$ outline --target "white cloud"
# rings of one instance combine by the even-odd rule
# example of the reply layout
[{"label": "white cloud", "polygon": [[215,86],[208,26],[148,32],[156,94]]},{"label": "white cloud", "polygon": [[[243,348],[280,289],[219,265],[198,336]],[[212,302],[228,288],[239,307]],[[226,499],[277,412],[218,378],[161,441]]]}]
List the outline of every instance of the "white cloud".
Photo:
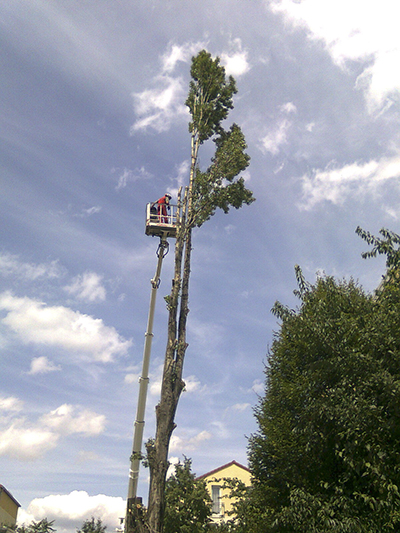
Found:
[{"label": "white cloud", "polygon": [[41,356],[32,359],[30,371],[28,373],[33,375],[38,374],[42,374],[61,370],[60,366],[56,365],[50,361],[45,356]]},{"label": "white cloud", "polygon": [[[159,364],[155,371],[156,372],[150,372],[149,377],[149,392],[151,396],[159,396],[161,392],[161,388],[163,371],[163,364]],[[133,376],[132,375],[132,380],[134,380]]]},{"label": "white cloud", "polygon": [[225,329],[222,325],[215,322],[203,322],[199,320],[194,316],[193,316],[188,324],[188,328],[191,338],[193,338],[193,342],[203,354],[203,355],[214,354],[216,349],[223,340],[226,333]]},{"label": "white cloud", "polygon": [[[131,135],[140,130],[153,129],[159,133],[169,129],[173,121],[180,117],[188,117],[188,109],[184,104],[187,94],[187,88],[186,84],[181,76],[173,74],[179,62],[190,63],[192,57],[202,49],[206,47],[206,43],[200,42],[193,43],[189,42],[182,45],[169,43],[166,53],[161,57],[161,73],[154,77],[153,83],[154,87],[138,93],[133,93],[134,109],[137,119],[131,128]],[[247,72],[250,68],[247,57],[247,51],[242,50],[242,44],[240,39],[235,39],[230,44],[231,51],[220,54],[221,61],[228,75],[239,76]]]},{"label": "white cloud", "polygon": [[107,526],[107,531],[112,531],[120,525],[119,519],[125,515],[125,500],[120,497],[113,497],[100,494],[93,496],[89,496],[88,492],[76,490],[68,494],[50,495],[43,498],[36,498],[32,500],[26,510],[20,509],[18,517],[18,524],[29,523],[33,520],[38,521],[44,518],[51,520],[55,520],[55,525],[59,533],[75,533],[76,529],[81,527],[83,522],[92,516],[96,519],[100,518],[103,524]]},{"label": "white cloud", "polygon": [[170,456],[168,459],[169,465],[166,476],[167,479],[171,477],[171,475],[175,474],[176,468],[175,468],[178,463],[180,462],[179,457]]},{"label": "white cloud", "polygon": [[178,62],[189,63],[192,57],[198,53],[202,49],[206,47],[206,42],[199,42],[193,43],[189,42],[181,45],[170,43],[167,50],[161,59],[162,63],[162,70],[164,73],[168,73],[172,72],[175,68]]},{"label": "white cloud", "polygon": [[196,376],[192,375],[184,378],[185,386],[185,391],[189,393],[198,391],[200,388],[201,383],[200,382],[197,378]]},{"label": "white cloud", "polygon": [[188,451],[194,451],[199,445],[205,441],[210,439],[213,436],[209,432],[204,430],[193,437],[187,438],[182,438],[176,435],[172,435],[170,443],[170,451],[180,451],[184,453]]},{"label": "white cloud", "polygon": [[242,176],[245,182],[249,182],[251,179],[251,173],[249,169],[245,169],[241,174],[241,178]]},{"label": "white cloud", "polygon": [[297,112],[297,108],[293,102],[288,102],[280,106],[280,110],[285,113],[289,114],[290,113],[295,113]]},{"label": "white cloud", "polygon": [[247,52],[240,52],[242,53],[237,53],[231,56],[227,54],[222,54],[221,60],[225,67],[226,73],[227,75],[231,75],[237,77],[246,73],[250,68],[249,64],[247,60]]},{"label": "white cloud", "polygon": [[216,421],[211,422],[211,425],[215,428],[216,428],[217,437],[223,439],[227,439],[231,436],[229,431],[225,424],[221,421]]},{"label": "white cloud", "polygon": [[259,395],[263,394],[265,389],[263,381],[259,379],[257,379],[253,381],[253,384],[251,388],[252,391]]},{"label": "white cloud", "polygon": [[112,361],[116,355],[125,354],[131,345],[131,341],[124,340],[114,328],[105,326],[103,321],[62,306],[47,306],[42,302],[25,297],[19,298],[8,292],[3,292],[0,296],[0,309],[8,312],[1,322],[16,334],[22,342],[55,347],[93,361],[108,362]]},{"label": "white cloud", "polygon": [[88,217],[98,213],[102,210],[102,207],[100,206],[93,206],[89,208],[82,209],[81,213],[78,215],[76,216],[84,217]]},{"label": "white cloud", "polygon": [[396,221],[399,219],[400,208],[398,207],[395,209],[388,206],[382,206],[382,208],[387,215],[392,218]]},{"label": "white cloud", "polygon": [[292,123],[285,118],[280,120],[273,131],[271,131],[261,139],[262,149],[269,152],[273,155],[277,155],[279,153],[281,145],[286,144],[287,142],[287,135]]},{"label": "white cloud", "polygon": [[124,172],[118,177],[118,183],[116,187],[116,190],[119,190],[126,187],[128,182],[128,180],[130,180],[132,175],[132,171],[126,168],[122,171]]},{"label": "white cloud", "polygon": [[12,396],[10,397],[0,397],[0,411],[21,411],[23,406],[23,402],[17,398]]},{"label": "white cloud", "polygon": [[[179,164],[175,166],[176,176],[173,180],[176,184],[176,186],[168,188],[168,192],[172,195],[172,197],[177,199],[178,192],[180,187],[185,185],[188,179],[190,168],[190,160],[184,160]],[[174,200],[171,202],[174,204]]]},{"label": "white cloud", "polygon": [[375,61],[370,67],[366,68],[358,78],[356,83],[356,87],[361,89],[365,92],[370,112],[378,111],[383,108],[385,110],[389,108],[393,103],[393,99],[398,100],[400,88],[400,74],[399,69],[395,67],[400,63],[400,49],[386,51],[376,55]]},{"label": "white cloud", "polygon": [[33,281],[40,278],[58,278],[62,276],[64,272],[58,263],[58,259],[47,263],[42,263],[38,264],[21,262],[18,256],[7,252],[0,252],[0,274],[7,276],[13,276],[30,281]]},{"label": "white cloud", "polygon": [[68,435],[76,433],[80,433],[86,436],[93,436],[101,434],[104,431],[106,419],[104,415],[99,415],[94,412],[87,409],[80,410],[75,406],[67,404],[60,405],[60,407],[41,417],[40,422],[43,425],[50,428],[60,434],[64,435]]},{"label": "white cloud", "polygon": [[147,171],[142,165],[142,167],[132,170],[125,167],[122,171],[114,168],[112,171],[114,173],[118,170],[118,182],[116,188],[117,192],[118,191],[126,187],[129,183],[133,183],[139,180],[144,180],[152,178],[152,174]]},{"label": "white cloud", "polygon": [[140,375],[141,374],[135,373],[128,373],[130,374],[126,374],[124,378],[124,382],[127,384],[137,383],[139,381]]},{"label": "white cloud", "polygon": [[226,74],[231,76],[238,77],[246,73],[250,70],[250,66],[248,60],[248,54],[247,50],[242,50],[242,44],[241,39],[237,38],[231,42],[231,51],[227,53],[225,52],[220,55],[221,63],[225,68]]},{"label": "white cloud", "polygon": [[372,160],[365,163],[354,163],[338,168],[332,163],[323,170],[314,170],[311,174],[307,174],[301,177],[302,185],[303,197],[299,207],[302,209],[309,210],[322,201],[329,201],[335,204],[341,205],[350,195],[359,197],[368,192],[375,192],[389,180],[400,177],[400,156],[395,156],[391,158],[384,158],[379,161]]},{"label": "white cloud", "polygon": [[273,171],[274,174],[279,174],[279,172],[281,172],[285,166],[285,162],[280,163],[282,164],[278,164],[278,165]]},{"label": "white cloud", "polygon": [[265,3],[272,11],[282,13],[289,24],[306,28],[309,32],[311,38],[319,39],[323,41],[332,58],[341,68],[346,68],[347,60],[364,61],[370,62],[360,76],[357,85],[364,90],[371,111],[384,105],[386,100],[395,92],[400,91],[400,73],[397,67],[400,62],[400,39],[396,14],[396,6],[393,0],[383,0],[378,4],[374,2],[365,2],[361,0],[327,0],[323,2],[319,0],[269,0]]},{"label": "white cloud", "polygon": [[17,398],[11,397],[7,398],[0,398],[0,411],[7,412],[8,417],[0,417],[0,456],[5,456],[21,460],[34,460],[40,458],[49,451],[56,447],[61,436],[66,436],[74,434],[80,434],[85,437],[97,436],[104,431],[106,419],[104,415],[100,415],[88,409],[84,409],[79,406],[65,404],[39,418],[36,422],[32,423],[24,417],[20,417],[16,414],[22,410],[23,402]]},{"label": "white cloud", "polygon": [[77,462],[80,463],[85,463],[95,461],[99,461],[100,458],[99,455],[94,452],[82,450],[78,452],[77,458]]},{"label": "white cloud", "polygon": [[287,102],[279,107],[279,112],[285,116],[279,119],[276,124],[261,140],[261,150],[269,152],[273,155],[278,155],[281,146],[287,143],[288,134],[292,126],[292,122],[286,118],[287,115],[297,112],[297,108],[293,102]]},{"label": "white cloud", "polygon": [[172,72],[175,68],[176,64],[180,61],[186,62],[188,58],[187,57],[187,53],[185,47],[180,46],[175,44],[170,45],[170,49],[166,51],[162,58],[163,72]]},{"label": "white cloud", "polygon": [[190,160],[185,160],[179,164],[177,168],[177,175],[176,179],[178,184],[178,188],[186,183],[189,174],[190,168]]},{"label": "white cloud", "polygon": [[236,226],[232,224],[228,224],[228,225],[224,227],[224,232],[225,230],[226,234],[230,235],[235,232],[237,227]]},{"label": "white cloud", "polygon": [[106,297],[106,290],[101,284],[104,277],[96,273],[88,271],[81,275],[76,276],[73,280],[71,285],[65,287],[65,290],[70,294],[75,295],[79,299],[91,302],[100,301],[104,301]]},{"label": "white cloud", "polygon": [[231,408],[232,410],[242,412],[248,409],[251,405],[250,403],[235,403]]},{"label": "white cloud", "polygon": [[32,460],[42,456],[47,452],[55,447],[59,439],[59,435],[47,429],[38,427],[26,427],[25,423],[25,419],[17,419],[7,428],[0,431],[0,456],[7,456],[14,459],[27,460]]},{"label": "white cloud", "polygon": [[133,93],[134,105],[134,111],[139,118],[131,128],[131,135],[137,131],[151,128],[155,130],[159,133],[168,130],[173,120],[180,116],[187,116],[188,110],[184,104],[186,97],[183,79],[180,77],[175,78],[167,75],[160,75],[155,80],[156,87],[152,89],[147,89],[140,93]]}]

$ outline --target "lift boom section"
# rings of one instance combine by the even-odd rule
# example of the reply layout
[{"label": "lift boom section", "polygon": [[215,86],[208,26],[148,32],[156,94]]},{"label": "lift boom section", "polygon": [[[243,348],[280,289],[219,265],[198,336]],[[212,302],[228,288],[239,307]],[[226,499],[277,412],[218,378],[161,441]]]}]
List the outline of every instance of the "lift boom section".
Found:
[{"label": "lift boom section", "polygon": [[157,267],[154,277],[151,281],[151,291],[147,327],[145,338],[141,376],[139,380],[139,389],[136,416],[134,427],[134,431],[132,453],[130,460],[129,482],[128,489],[127,507],[125,521],[125,531],[128,532],[132,507],[136,504],[140,462],[142,457],[142,446],[145,421],[145,412],[149,379],[149,369],[153,332],[153,326],[157,291],[160,284],[160,278],[163,260],[167,254],[169,249],[169,245],[167,238],[176,236],[176,206],[171,206],[171,210],[167,219],[159,217],[157,214],[150,212],[151,204],[148,204],[146,210],[146,235],[159,236],[160,242],[156,253],[158,258]]}]

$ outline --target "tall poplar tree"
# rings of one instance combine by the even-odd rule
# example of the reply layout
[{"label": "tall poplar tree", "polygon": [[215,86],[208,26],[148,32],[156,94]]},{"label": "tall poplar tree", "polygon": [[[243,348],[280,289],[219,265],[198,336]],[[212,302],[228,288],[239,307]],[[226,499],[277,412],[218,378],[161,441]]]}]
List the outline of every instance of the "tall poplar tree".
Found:
[{"label": "tall poplar tree", "polygon": [[[247,189],[243,178],[238,176],[249,164],[249,156],[245,153],[246,145],[244,136],[239,126],[234,124],[226,131],[222,125],[233,106],[233,95],[237,92],[234,78],[227,75],[218,57],[214,59],[203,49],[192,60],[189,93],[186,101],[191,117],[189,128],[191,139],[191,161],[188,185],[178,193],[178,219],[175,250],[175,270],[170,295],[166,297],[168,312],[168,336],[162,381],[161,399],[156,408],[156,436],[145,444],[150,472],[150,484],[146,528],[153,533],[160,533],[162,529],[165,500],[164,496],[170,438],[175,427],[175,415],[180,395],[185,385],[182,377],[184,360],[188,344],[186,339],[192,243],[192,229],[199,227],[213,215],[218,207],[227,213],[231,207],[239,208],[244,204],[250,204],[254,199],[251,191]],[[207,170],[201,170],[198,164],[199,148],[210,139],[215,145],[215,151]]]}]

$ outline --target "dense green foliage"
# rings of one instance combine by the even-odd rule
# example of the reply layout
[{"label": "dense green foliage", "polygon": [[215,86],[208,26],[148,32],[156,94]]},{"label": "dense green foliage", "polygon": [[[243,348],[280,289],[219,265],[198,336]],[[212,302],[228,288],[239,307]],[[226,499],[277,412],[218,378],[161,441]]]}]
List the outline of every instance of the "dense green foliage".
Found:
[{"label": "dense green foliage", "polygon": [[[231,206],[239,208],[244,204],[250,204],[254,199],[251,191],[247,189],[243,178],[235,179],[249,164],[250,158],[245,151],[247,147],[243,133],[237,124],[233,124],[228,131],[224,130],[222,123],[228,116],[229,110],[233,108],[233,95],[237,92],[235,80],[232,76],[226,77],[225,70],[217,56],[214,60],[208,52],[202,50],[192,59],[190,88],[186,104],[189,108],[191,119],[188,127],[191,134],[191,167],[189,189],[188,214],[186,222],[186,227],[200,226],[213,215],[216,209],[221,208],[226,214]],[[197,163],[199,145],[210,139],[215,143],[215,153],[211,160],[211,164],[206,171],[201,171]]]},{"label": "dense green foliage", "polygon": [[372,246],[371,250],[362,254],[362,258],[368,258],[375,257],[378,255],[386,255],[386,266],[389,272],[390,272],[392,268],[398,268],[400,264],[400,236],[392,231],[382,228],[379,233],[381,234],[383,238],[377,237],[357,226],[356,232],[362,239]]},{"label": "dense green foliage", "polygon": [[243,177],[235,180],[236,176],[248,166],[250,157],[245,153],[246,145],[244,136],[238,125],[234,124],[228,132],[224,131],[215,139],[216,151],[209,168],[204,172],[197,168],[194,180],[193,195],[193,223],[199,227],[214,214],[217,207],[228,213],[230,205],[238,209],[244,204],[250,204],[254,199],[250,190],[245,187],[245,183]]},{"label": "dense green foliage", "polygon": [[77,533],[105,533],[107,527],[102,524],[102,520],[98,517],[96,521],[94,517],[90,517],[92,518],[84,521],[80,529],[77,529]]},{"label": "dense green foliage", "polygon": [[190,112],[192,119],[189,125],[189,131],[194,136],[202,143],[214,135],[220,133],[221,129],[221,122],[228,117],[229,110],[233,108],[233,94],[237,93],[235,79],[231,76],[226,80],[225,70],[220,64],[219,58],[212,59],[211,54],[204,50],[202,50],[193,58],[190,73],[192,78],[189,87],[189,93],[186,102]]},{"label": "dense green foliage", "polygon": [[175,473],[166,481],[165,496],[165,504],[166,502],[163,533],[203,533],[208,530],[209,521],[211,514],[212,502],[203,480],[196,480],[195,474],[191,472],[191,460],[186,458],[183,463],[178,463],[175,467]]},{"label": "dense green foliage", "polygon": [[394,273],[399,267],[397,248],[400,238],[391,232],[382,233],[385,239],[378,239],[358,229],[359,235],[375,247],[365,257],[386,253],[389,275],[376,294],[368,295],[353,281],[337,281],[330,277],[320,277],[314,285],[307,284],[297,268],[300,304],[298,310],[290,310],[277,303],[273,311],[283,321],[271,348],[266,369],[266,389],[255,412],[260,430],[249,441],[250,466],[255,479],[248,497],[243,500],[240,521],[250,521],[249,531],[292,533],[354,532],[381,533],[400,530],[400,285]]},{"label": "dense green foliage", "polygon": [[54,527],[54,520],[50,521],[46,518],[39,521],[33,521],[27,525],[18,526],[16,529],[17,533],[52,533],[56,531]]},{"label": "dense green foliage", "polygon": [[[27,525],[18,526],[16,529],[16,533],[52,533],[57,530],[53,527],[54,523],[54,520],[50,521],[46,518],[39,521],[33,521]],[[80,529],[77,528],[77,533],[106,533],[106,526],[102,525],[102,521],[99,517],[96,521],[93,517],[84,521]]]}]

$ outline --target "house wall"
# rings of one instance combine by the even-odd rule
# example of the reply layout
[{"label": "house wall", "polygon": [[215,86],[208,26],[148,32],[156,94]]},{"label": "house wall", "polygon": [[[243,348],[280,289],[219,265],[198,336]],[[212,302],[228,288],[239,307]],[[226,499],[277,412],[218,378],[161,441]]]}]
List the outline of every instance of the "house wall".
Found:
[{"label": "house wall", "polygon": [[230,518],[228,512],[232,509],[232,505],[236,499],[230,497],[230,489],[223,489],[224,480],[237,478],[247,486],[251,485],[251,475],[249,471],[235,464],[228,464],[226,467],[212,473],[201,477],[207,482],[207,488],[212,499],[215,501],[215,496],[218,490],[213,487],[220,487],[219,491],[220,499],[220,505],[218,511],[214,505],[213,514],[214,521],[219,521]]},{"label": "house wall", "polygon": [[0,526],[6,526],[11,527],[16,524],[18,509],[18,505],[4,490],[0,488]]}]

